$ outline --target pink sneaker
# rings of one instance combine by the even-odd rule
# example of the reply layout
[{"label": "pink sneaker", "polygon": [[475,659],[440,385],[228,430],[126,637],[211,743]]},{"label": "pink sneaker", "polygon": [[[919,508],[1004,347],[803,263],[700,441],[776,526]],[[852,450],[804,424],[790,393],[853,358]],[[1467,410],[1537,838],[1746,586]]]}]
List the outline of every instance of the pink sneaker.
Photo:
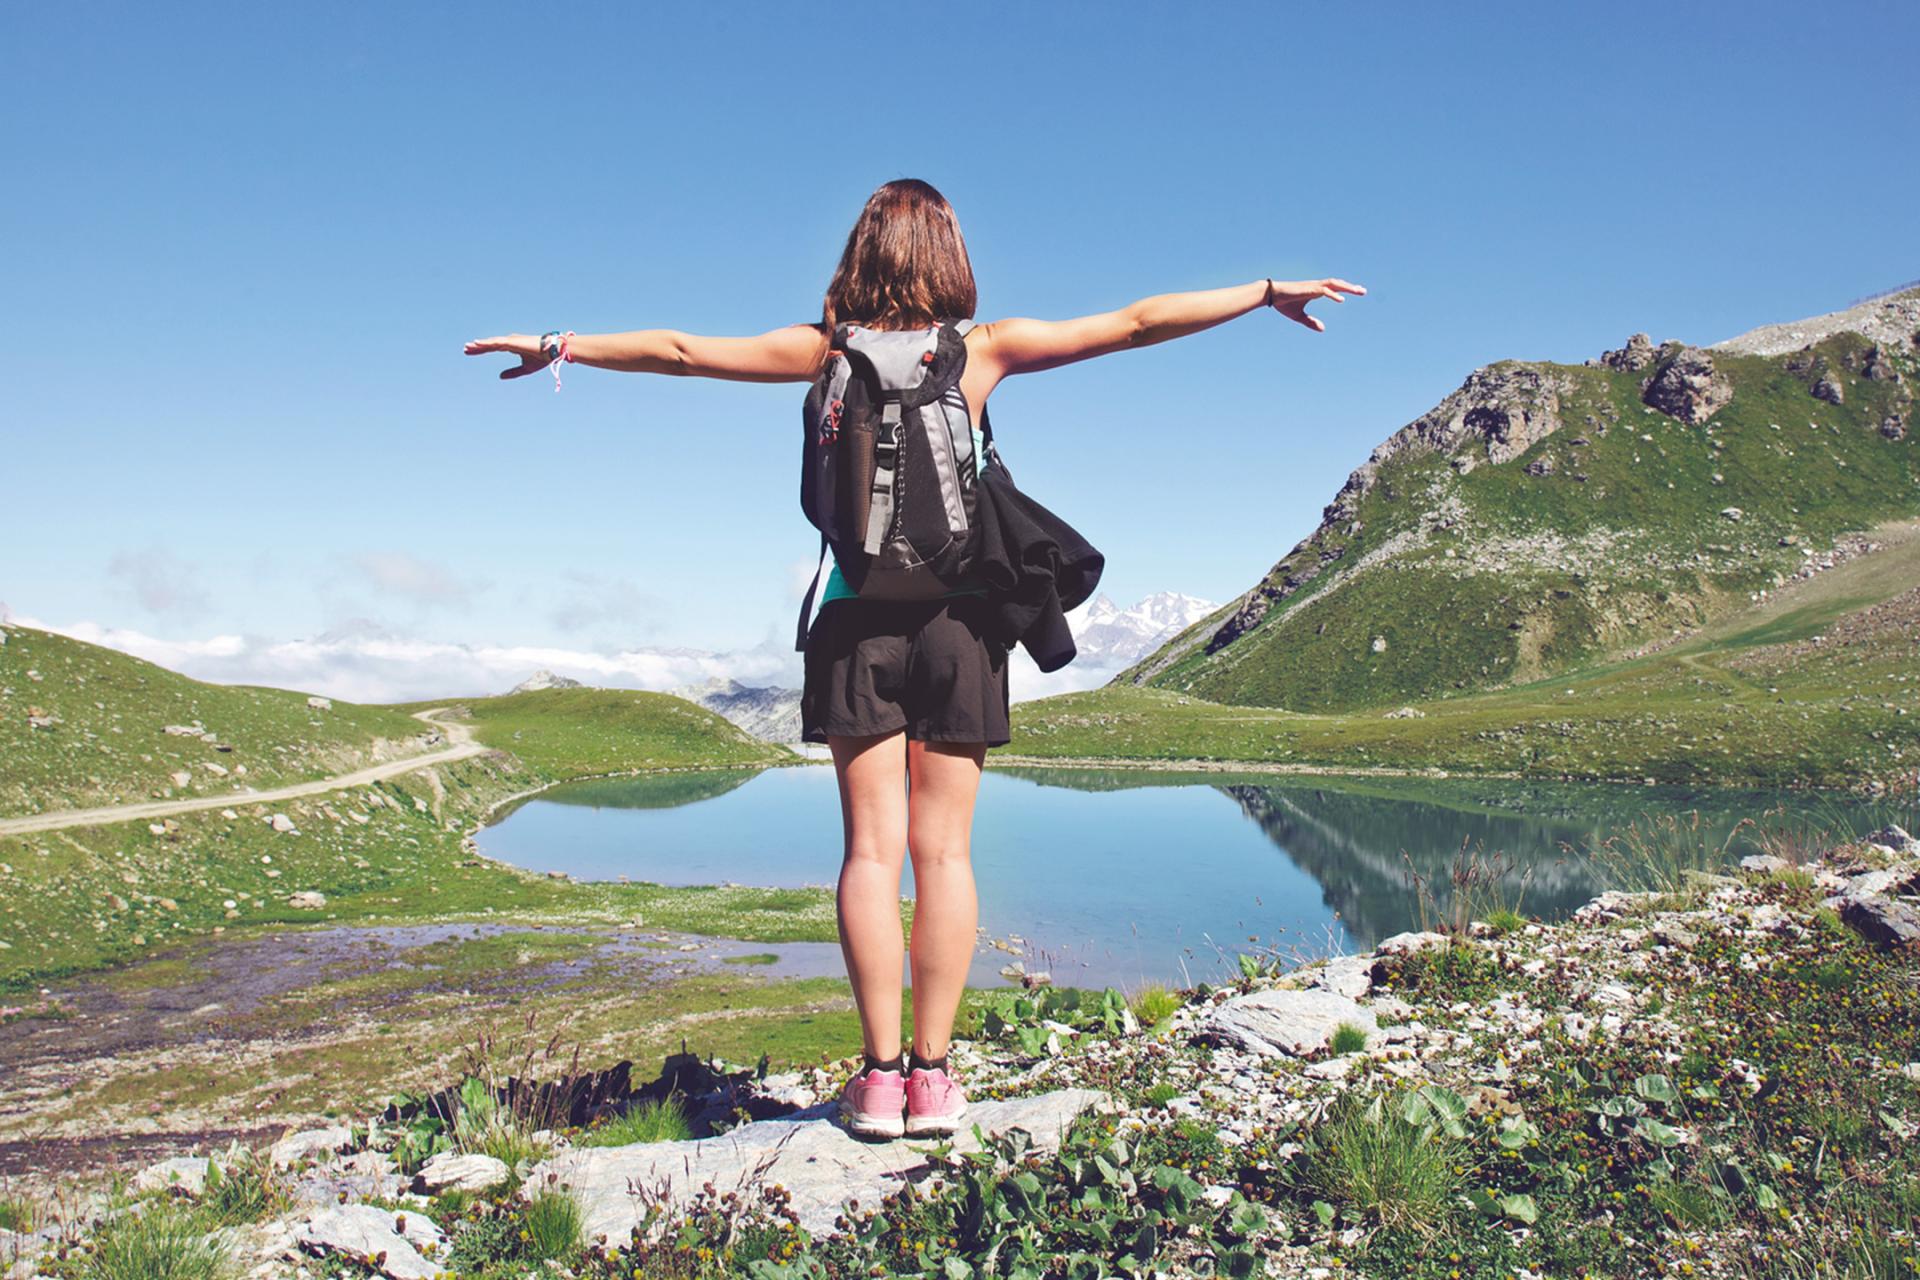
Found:
[{"label": "pink sneaker", "polygon": [[905,1085],[900,1071],[874,1069],[857,1072],[842,1089],[839,1101],[839,1111],[849,1130],[859,1136],[875,1138],[899,1138],[906,1132],[903,1117]]},{"label": "pink sneaker", "polygon": [[967,1107],[967,1101],[963,1093],[944,1068],[915,1068],[909,1074],[905,1087],[907,1113],[905,1133],[916,1135],[954,1133]]}]

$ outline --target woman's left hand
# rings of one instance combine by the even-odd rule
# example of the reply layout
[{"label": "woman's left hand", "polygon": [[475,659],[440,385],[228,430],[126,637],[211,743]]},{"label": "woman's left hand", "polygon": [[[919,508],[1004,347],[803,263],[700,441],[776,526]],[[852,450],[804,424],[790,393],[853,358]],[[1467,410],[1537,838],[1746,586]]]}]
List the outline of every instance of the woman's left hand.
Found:
[{"label": "woman's left hand", "polygon": [[1305,309],[1310,301],[1322,299],[1344,302],[1343,293],[1361,296],[1367,292],[1363,287],[1337,278],[1325,278],[1308,281],[1273,281],[1270,306],[1287,317],[1317,332],[1324,332],[1325,326],[1318,318],[1308,314]]},{"label": "woman's left hand", "polygon": [[501,379],[513,379],[547,368],[551,360],[540,350],[540,337],[524,334],[511,334],[467,342],[464,347],[464,353],[470,356],[498,352],[520,356],[520,365],[504,369],[499,375]]}]

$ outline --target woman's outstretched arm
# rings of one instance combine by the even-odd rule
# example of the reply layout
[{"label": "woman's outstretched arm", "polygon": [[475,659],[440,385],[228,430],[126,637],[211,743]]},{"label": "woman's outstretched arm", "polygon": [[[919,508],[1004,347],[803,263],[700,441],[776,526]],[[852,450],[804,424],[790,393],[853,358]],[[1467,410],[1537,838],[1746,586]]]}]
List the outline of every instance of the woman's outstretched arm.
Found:
[{"label": "woman's outstretched arm", "polygon": [[[573,334],[566,343],[570,362],[614,370],[762,382],[809,381],[825,341],[819,325],[793,324],[753,337],[706,337],[663,328],[610,334]],[[520,357],[521,363],[500,372],[503,379],[517,378],[546,368],[551,361],[541,349],[539,335],[511,334],[468,342],[463,349],[468,356],[499,352]]]},{"label": "woman's outstretched arm", "polygon": [[1000,376],[1038,371],[1130,348],[1151,345],[1204,330],[1267,305],[1315,331],[1324,331],[1324,324],[1304,311],[1308,302],[1319,299],[1343,301],[1342,294],[1364,295],[1366,289],[1339,278],[1295,282],[1259,280],[1248,284],[1210,290],[1163,294],[1144,298],[1118,310],[1061,321],[1014,318],[983,325],[978,357],[992,363]]}]

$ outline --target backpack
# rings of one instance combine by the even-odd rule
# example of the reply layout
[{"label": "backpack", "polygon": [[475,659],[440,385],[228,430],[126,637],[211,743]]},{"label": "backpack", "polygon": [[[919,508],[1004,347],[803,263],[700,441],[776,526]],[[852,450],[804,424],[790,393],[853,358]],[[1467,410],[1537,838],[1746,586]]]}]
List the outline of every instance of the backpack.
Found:
[{"label": "backpack", "polygon": [[820,534],[822,562],[802,602],[795,647],[803,651],[825,552],[830,548],[843,577],[863,599],[925,600],[974,583],[969,575],[977,549],[976,470],[998,460],[989,424],[982,415],[983,458],[975,462],[969,407],[958,386],[968,358],[963,336],[974,322],[963,320],[904,330],[880,330],[849,322],[835,327],[826,363],[805,398],[801,506]]}]

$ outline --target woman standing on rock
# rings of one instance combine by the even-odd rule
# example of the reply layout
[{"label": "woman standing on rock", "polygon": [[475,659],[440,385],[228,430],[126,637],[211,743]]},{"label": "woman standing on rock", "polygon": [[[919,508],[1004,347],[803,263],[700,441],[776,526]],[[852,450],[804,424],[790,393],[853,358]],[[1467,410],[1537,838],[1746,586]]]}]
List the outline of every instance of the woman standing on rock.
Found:
[{"label": "woman standing on rock", "polygon": [[[837,901],[841,945],[863,1029],[865,1063],[841,1092],[841,1112],[852,1131],[870,1137],[952,1133],[967,1105],[947,1066],[948,1042],[976,942],[977,901],[970,861],[970,833],[985,751],[1009,742],[1008,650],[1033,610],[998,598],[988,569],[962,566],[931,581],[922,560],[888,572],[881,561],[908,543],[894,506],[942,496],[956,535],[991,506],[998,461],[986,415],[987,400],[1002,380],[1197,332],[1267,306],[1318,332],[1324,326],[1304,310],[1309,301],[1365,292],[1344,280],[1272,281],[1149,297],[1117,310],[1056,322],[1017,318],[972,325],[977,288],[958,222],[948,202],[926,182],[897,179],[872,193],[848,238],[817,323],[788,325],[754,337],[715,338],[657,329],[614,334],[509,335],[467,343],[467,354],[508,353],[521,359],[500,376],[517,379],[565,361],[613,370],[813,384],[806,411],[809,457],[822,459],[805,501],[836,557],[817,618],[804,633],[803,738],[831,748],[842,806],[844,846]],[[913,1039],[902,1058],[900,876],[911,855],[917,888],[911,936]],[[824,510],[836,499],[858,513],[853,524]],[[863,463],[850,463],[842,439],[862,441]],[[849,376],[878,391],[867,405]],[[1044,665],[1031,634],[1018,636]],[[904,343],[917,359],[895,360]]]}]

